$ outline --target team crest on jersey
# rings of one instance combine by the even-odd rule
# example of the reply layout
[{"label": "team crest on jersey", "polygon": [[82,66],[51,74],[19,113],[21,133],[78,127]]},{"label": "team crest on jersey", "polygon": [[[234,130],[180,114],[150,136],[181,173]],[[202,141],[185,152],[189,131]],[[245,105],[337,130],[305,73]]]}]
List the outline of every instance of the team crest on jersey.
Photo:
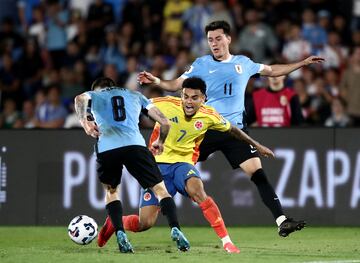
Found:
[{"label": "team crest on jersey", "polygon": [[241,65],[238,64],[236,65],[235,66],[236,71],[240,74],[242,74],[242,69]]},{"label": "team crest on jersey", "polygon": [[286,96],[282,95],[280,98],[280,103],[282,106],[286,106],[288,104],[288,100]]},{"label": "team crest on jersey", "polygon": [[197,130],[201,130],[203,127],[203,122],[201,120],[197,120],[194,124],[194,128]]},{"label": "team crest on jersey", "polygon": [[151,198],[151,194],[148,192],[146,192],[143,196],[144,201],[149,201]]}]

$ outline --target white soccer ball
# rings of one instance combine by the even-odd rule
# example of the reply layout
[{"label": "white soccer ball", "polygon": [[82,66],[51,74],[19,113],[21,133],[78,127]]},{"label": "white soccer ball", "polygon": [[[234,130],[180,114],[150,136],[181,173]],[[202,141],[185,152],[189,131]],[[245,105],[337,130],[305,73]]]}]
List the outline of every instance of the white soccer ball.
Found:
[{"label": "white soccer ball", "polygon": [[92,242],[93,239],[97,236],[98,230],[98,226],[94,219],[88,216],[84,215],[79,215],[72,219],[68,227],[68,234],[71,239],[71,240],[80,245],[86,245]]}]

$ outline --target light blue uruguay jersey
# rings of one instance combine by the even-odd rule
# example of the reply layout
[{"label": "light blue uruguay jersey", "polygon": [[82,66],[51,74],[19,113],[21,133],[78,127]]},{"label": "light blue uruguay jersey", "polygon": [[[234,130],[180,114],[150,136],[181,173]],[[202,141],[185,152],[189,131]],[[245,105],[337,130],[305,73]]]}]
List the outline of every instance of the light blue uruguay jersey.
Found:
[{"label": "light blue uruguay jersey", "polygon": [[240,128],[244,128],[243,115],[245,111],[244,101],[245,91],[249,78],[253,75],[260,72],[263,68],[262,64],[255,63],[246,56],[238,55],[233,55],[228,59],[224,61],[215,60],[212,55],[207,55],[198,58],[194,61],[189,70],[181,75],[182,78],[195,77],[200,77],[205,81],[206,85],[207,104],[215,108],[218,112],[232,123]]},{"label": "light blue uruguay jersey", "polygon": [[135,145],[146,146],[145,141],[139,130],[139,117],[142,110],[151,108],[153,104],[144,96],[140,93],[123,88],[112,87],[99,90],[86,92],[91,98],[91,112],[99,129],[101,134],[98,139],[97,148],[98,153],[125,146]]}]

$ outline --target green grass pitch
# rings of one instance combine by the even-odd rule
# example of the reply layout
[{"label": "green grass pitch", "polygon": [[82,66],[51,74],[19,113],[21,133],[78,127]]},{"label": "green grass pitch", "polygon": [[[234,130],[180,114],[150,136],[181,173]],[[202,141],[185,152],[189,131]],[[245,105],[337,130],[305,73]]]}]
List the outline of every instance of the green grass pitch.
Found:
[{"label": "green grass pitch", "polygon": [[182,262],[186,263],[197,262],[249,262],[253,263],[260,262],[270,263],[289,262],[298,263],[302,262],[323,263],[347,263],[360,262],[360,228],[351,227],[309,227],[286,238],[280,238],[277,234],[275,227],[233,227],[228,229],[234,243],[241,248],[241,254],[226,254],[223,250],[220,242],[210,227],[182,227],[191,243],[191,251],[184,253],[177,250],[174,243],[170,240],[170,230],[165,227],[155,227],[144,233],[128,233],[129,238],[135,250],[135,254],[119,254],[114,236],[104,248],[98,248],[95,240],[87,246],[81,246],[72,242],[67,235],[67,227],[0,227],[0,263],[12,262],[16,263],[23,262],[51,263],[66,262],[83,263],[81,262],[122,263],[129,262],[133,263],[142,262],[151,263],[149,262],[161,263]]}]

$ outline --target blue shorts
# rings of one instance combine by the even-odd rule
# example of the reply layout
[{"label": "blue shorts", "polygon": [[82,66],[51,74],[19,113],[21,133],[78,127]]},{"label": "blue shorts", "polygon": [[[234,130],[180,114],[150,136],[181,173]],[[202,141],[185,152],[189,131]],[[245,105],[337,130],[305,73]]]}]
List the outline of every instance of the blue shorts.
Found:
[{"label": "blue shorts", "polygon": [[[158,165],[163,178],[167,189],[169,193],[172,197],[178,192],[183,195],[189,197],[185,189],[186,181],[192,177],[196,177],[200,178],[200,174],[198,170],[192,165],[188,163],[182,162],[171,164],[167,164],[163,163]],[[146,189],[141,189],[140,199],[139,206],[140,208],[146,206],[155,205],[159,205],[158,200],[152,191],[148,188]]]}]

